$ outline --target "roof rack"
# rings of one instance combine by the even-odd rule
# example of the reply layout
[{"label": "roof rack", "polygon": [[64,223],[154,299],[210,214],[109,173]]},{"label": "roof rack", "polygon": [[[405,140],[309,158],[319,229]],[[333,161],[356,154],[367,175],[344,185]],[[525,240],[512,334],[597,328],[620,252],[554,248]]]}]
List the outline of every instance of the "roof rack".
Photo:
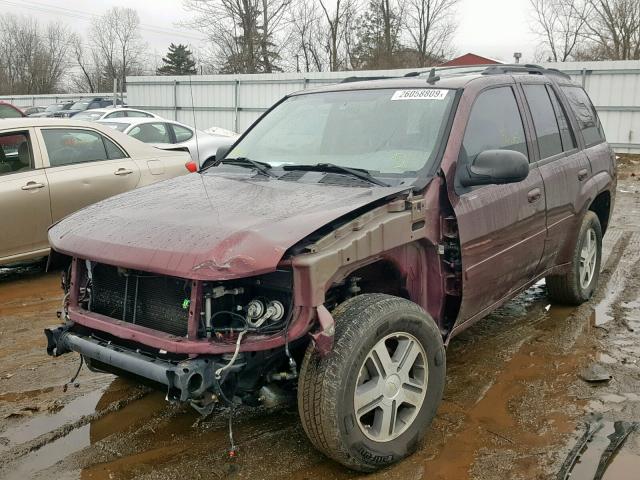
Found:
[{"label": "roof rack", "polygon": [[[559,76],[566,79],[571,79],[570,76],[556,69],[546,68],[538,65],[530,64],[497,64],[493,65],[482,64],[478,65],[453,66],[443,67],[435,67],[435,72],[442,76],[461,74],[466,74],[479,73],[484,75],[514,73],[524,73],[541,75],[546,74]],[[404,75],[406,77],[413,77],[425,75],[433,76],[433,68],[428,70],[410,72]]]},{"label": "roof rack", "polygon": [[571,79],[570,76],[556,69],[548,69],[538,65],[532,64],[496,64],[488,67],[481,73],[484,75],[514,73],[524,73],[542,75],[547,74],[559,76],[566,79]]},{"label": "roof rack", "polygon": [[350,76],[352,77],[347,77],[343,79],[340,83],[348,83],[364,81],[378,80],[387,79],[397,78],[399,77],[385,76]]}]

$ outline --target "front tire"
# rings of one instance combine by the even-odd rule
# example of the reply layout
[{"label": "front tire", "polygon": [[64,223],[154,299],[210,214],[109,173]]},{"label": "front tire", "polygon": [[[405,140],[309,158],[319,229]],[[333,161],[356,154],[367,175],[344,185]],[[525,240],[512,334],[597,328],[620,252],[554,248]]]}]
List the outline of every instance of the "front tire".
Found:
[{"label": "front tire", "polygon": [[602,244],[602,229],[597,214],[588,210],[583,219],[572,258],[569,271],[562,275],[552,275],[546,277],[547,294],[552,302],[569,305],[579,305],[590,299],[597,286],[601,262]]},{"label": "front tire", "polygon": [[347,300],[333,312],[336,328],[332,353],[323,358],[317,354],[313,345],[309,346],[301,367],[298,394],[298,407],[303,426],[313,445],[331,458],[348,467],[359,471],[370,472],[400,460],[415,450],[432,420],[442,397],[445,382],[446,360],[441,333],[433,320],[423,309],[408,300],[381,294],[363,294]]}]

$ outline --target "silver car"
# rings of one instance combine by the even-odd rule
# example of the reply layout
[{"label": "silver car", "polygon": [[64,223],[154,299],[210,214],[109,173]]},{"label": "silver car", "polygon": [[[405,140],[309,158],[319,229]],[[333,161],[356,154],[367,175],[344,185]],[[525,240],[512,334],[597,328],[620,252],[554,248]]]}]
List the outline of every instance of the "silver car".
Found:
[{"label": "silver car", "polygon": [[94,122],[41,118],[17,118],[0,121],[0,217],[2,224],[0,231],[0,265],[12,264],[46,256],[50,252],[46,233],[49,226],[63,217],[85,206],[114,195],[162,180],[188,173],[194,163],[186,152],[165,152],[139,142],[117,131]]},{"label": "silver car", "polygon": [[151,144],[158,148],[168,150],[181,150],[188,151],[193,159],[198,165],[202,165],[205,161],[215,157],[217,149],[221,146],[230,145],[237,140],[238,135],[221,135],[209,134],[178,122],[164,119],[122,118],[118,119],[101,120],[97,122],[122,132],[145,143]]},{"label": "silver car", "polygon": [[120,118],[161,118],[160,116],[143,110],[125,107],[106,107],[104,108],[97,108],[83,111],[73,116],[75,120],[97,121],[102,120],[110,120]]}]

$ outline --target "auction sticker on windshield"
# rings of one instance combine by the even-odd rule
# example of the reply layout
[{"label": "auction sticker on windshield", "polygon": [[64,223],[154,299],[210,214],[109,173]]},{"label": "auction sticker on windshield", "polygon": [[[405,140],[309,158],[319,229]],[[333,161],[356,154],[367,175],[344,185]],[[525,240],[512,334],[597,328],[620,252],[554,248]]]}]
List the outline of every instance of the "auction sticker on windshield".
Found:
[{"label": "auction sticker on windshield", "polygon": [[392,96],[391,100],[441,100],[445,98],[449,90],[443,89],[414,89],[410,90],[396,90]]}]

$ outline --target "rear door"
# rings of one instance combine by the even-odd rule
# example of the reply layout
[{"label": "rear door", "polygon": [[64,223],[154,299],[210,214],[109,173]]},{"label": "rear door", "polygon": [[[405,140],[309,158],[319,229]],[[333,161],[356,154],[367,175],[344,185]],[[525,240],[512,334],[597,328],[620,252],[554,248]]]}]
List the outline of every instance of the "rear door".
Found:
[{"label": "rear door", "polygon": [[126,151],[109,138],[93,129],[63,128],[41,128],[38,133],[44,154],[45,170],[50,187],[51,209],[53,222],[83,207],[119,193],[134,189],[138,185],[140,174],[138,165],[127,155]]},{"label": "rear door", "polygon": [[591,167],[585,154],[577,148],[577,142],[566,113],[559,100],[554,86],[549,83],[533,83],[529,80],[521,86],[533,124],[536,138],[534,145],[535,153],[535,163],[538,167],[544,181],[547,210],[547,225],[548,233],[539,273],[557,264],[563,252],[563,248],[569,239],[569,231],[574,233],[580,207],[577,203],[580,196],[581,184],[588,179],[591,173]]},{"label": "rear door", "polygon": [[38,144],[33,142],[34,132],[31,128],[12,131],[0,131],[0,217],[2,224],[0,231],[0,260],[7,261],[11,256],[18,260],[18,256],[40,251],[44,251],[48,248],[47,229],[52,222],[49,199],[49,184],[43,169]]},{"label": "rear door", "polygon": [[[460,239],[463,275],[463,296],[458,323],[481,316],[507,295],[523,286],[533,279],[543,252],[546,233],[544,186],[540,172],[535,165],[531,165],[528,177],[520,182],[503,185],[490,185],[466,188],[456,185],[457,201],[453,202],[457,219]],[[466,127],[457,169],[465,168],[480,152],[492,149],[517,150],[531,159],[531,144],[525,133],[526,129],[521,113],[522,105],[512,86],[500,86],[487,89],[479,94],[472,107]]]}]

